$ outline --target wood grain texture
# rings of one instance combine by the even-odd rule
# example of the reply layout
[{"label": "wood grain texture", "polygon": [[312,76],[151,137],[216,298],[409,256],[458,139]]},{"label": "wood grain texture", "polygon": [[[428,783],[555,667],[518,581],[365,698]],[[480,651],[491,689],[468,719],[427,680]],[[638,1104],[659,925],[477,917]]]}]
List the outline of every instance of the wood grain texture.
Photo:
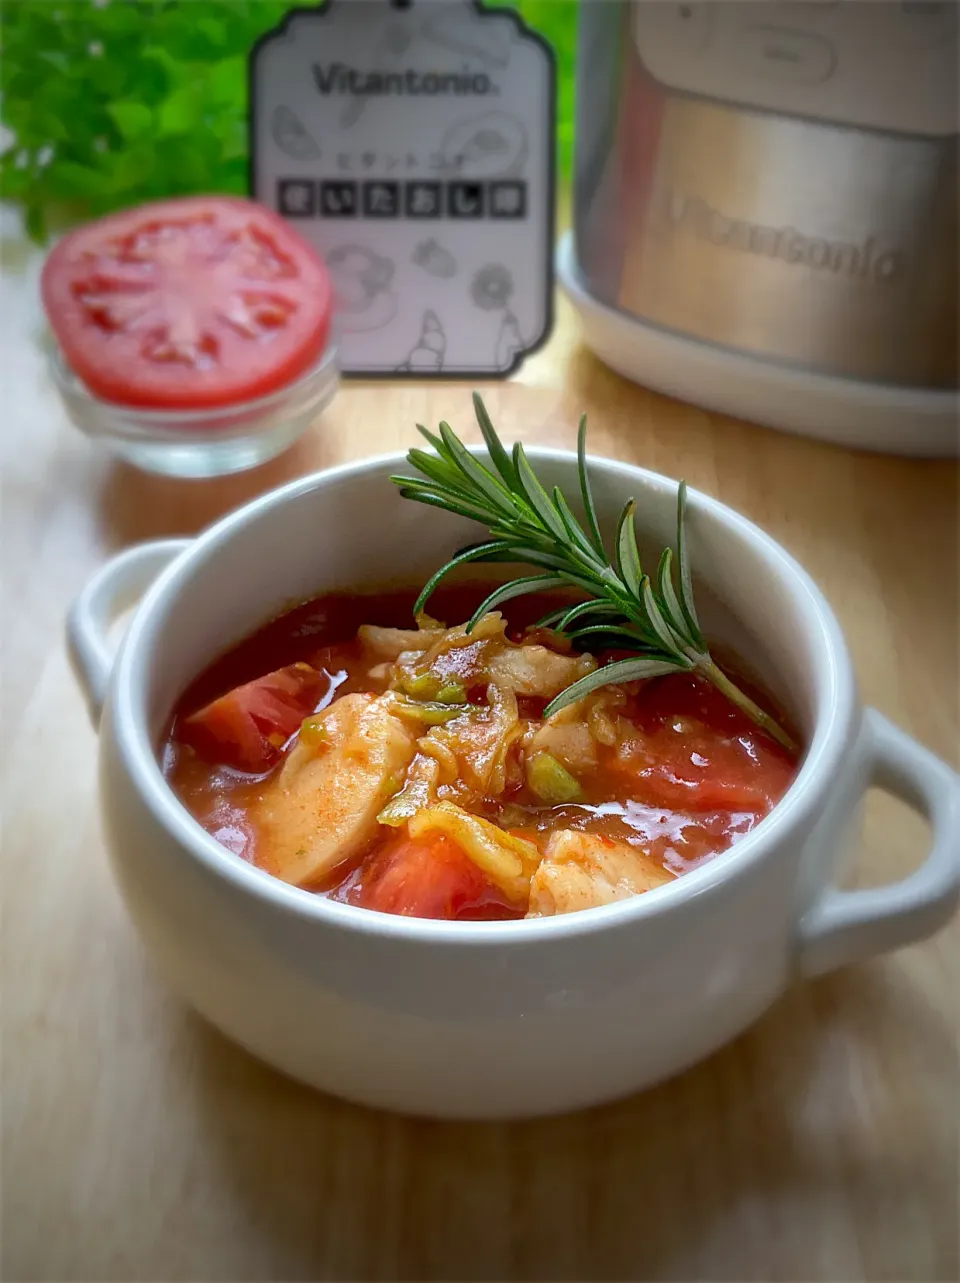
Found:
[{"label": "wood grain texture", "polygon": [[[122,910],[108,870],[97,815],[94,738],[65,658],[61,632],[67,603],[109,553],[138,539],[194,531],[254,494],[310,469],[412,443],[414,422],[446,418],[470,437],[469,388],[456,384],[349,384],[309,437],[284,458],[244,477],[185,484],[148,478],[102,458],[63,420],[37,350],[36,260],[8,243],[2,305],[4,662],[3,843],[3,1279],[13,1280],[694,1280],[945,1280],[957,1278],[957,928],[899,954],[793,990],[740,1040],[678,1079],[626,1102],[562,1119],[515,1125],[457,1125],[411,1121],[351,1107],[293,1085],[222,1040],[168,992],[152,969]],[[628,385],[577,346],[570,312],[562,308],[557,336],[516,381],[487,389],[489,410],[508,436],[571,446],[580,410],[591,414],[591,449],[681,476],[750,516],[792,551],[821,583],[845,627],[866,698],[939,753],[956,761],[958,721],[958,477],[953,465],[857,455],[713,416]],[[869,808],[861,882],[901,876],[923,851],[924,825],[884,799]]]}]

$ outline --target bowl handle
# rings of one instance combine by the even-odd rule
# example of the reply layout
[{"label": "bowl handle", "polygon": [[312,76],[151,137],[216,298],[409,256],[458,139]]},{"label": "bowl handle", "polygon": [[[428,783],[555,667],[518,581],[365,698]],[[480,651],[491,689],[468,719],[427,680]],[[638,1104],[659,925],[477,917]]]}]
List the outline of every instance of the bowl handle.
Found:
[{"label": "bowl handle", "polygon": [[906,802],[930,821],[934,844],[922,865],[902,880],[876,888],[848,891],[830,887],[800,921],[800,970],[807,975],[821,974],[838,966],[923,939],[944,926],[960,903],[960,779],[947,765],[873,709],[865,712],[861,752],[866,756],[866,780]]},{"label": "bowl handle", "polygon": [[121,612],[136,602],[157,576],[191,541],[187,539],[170,539],[139,544],[125,550],[110,560],[95,574],[72,604],[67,617],[67,636],[69,653],[78,681],[85,696],[91,721],[97,728],[112,669],[116,645],[111,643],[110,628]]}]

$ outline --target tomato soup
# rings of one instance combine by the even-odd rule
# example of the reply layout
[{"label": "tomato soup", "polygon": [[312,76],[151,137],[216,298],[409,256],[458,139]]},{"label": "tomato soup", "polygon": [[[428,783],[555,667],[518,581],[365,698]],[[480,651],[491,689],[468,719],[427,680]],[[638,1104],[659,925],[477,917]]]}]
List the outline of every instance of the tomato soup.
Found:
[{"label": "tomato soup", "polygon": [[469,618],[490,585],[440,587],[431,600],[431,617],[412,627],[414,591],[371,595],[327,595],[294,608],[235,647],[198,676],[177,705],[163,748],[163,769],[177,796],[200,824],[228,850],[286,881],[347,904],[405,915],[463,920],[539,917],[592,907],[655,890],[730,847],[764,818],[789,787],[797,761],[712,686],[688,671],[596,690],[548,718],[548,702],[574,681],[614,658],[612,651],[586,655],[535,622],[557,606],[556,596],[530,596],[483,617],[469,636],[458,622]]}]

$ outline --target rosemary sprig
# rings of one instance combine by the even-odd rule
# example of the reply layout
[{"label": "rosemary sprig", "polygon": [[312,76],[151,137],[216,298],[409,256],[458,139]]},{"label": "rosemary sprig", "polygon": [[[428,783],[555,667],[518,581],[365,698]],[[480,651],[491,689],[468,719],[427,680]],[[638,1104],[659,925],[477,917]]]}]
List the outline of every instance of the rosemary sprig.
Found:
[{"label": "rosemary sprig", "polygon": [[588,599],[554,612],[540,621],[576,643],[602,643],[635,652],[633,656],[604,666],[566,688],[546,709],[547,717],[603,685],[649,678],[677,670],[693,671],[709,681],[784,747],[797,748],[783,728],[729,679],[712,659],[697,616],[685,529],[686,483],[681,481],[677,494],[677,549],[665,548],[654,576],[646,574],[641,563],[634,524],[635,500],[628,500],[620,514],[610,559],[600,532],[586,460],[586,416],[581,417],[578,436],[578,473],[587,529],[579,522],[558,486],[549,495],[537,477],[519,441],[509,453],[496,432],[479,395],[474,393],[474,409],[494,470],[484,465],[467,449],[445,421],[436,435],[419,424],[417,428],[436,453],[411,448],[406,458],[420,477],[393,476],[402,496],[464,516],[487,526],[491,538],[460,551],[427,581],[414,608],[419,614],[442,579],[457,566],[476,561],[526,563],[540,571],[497,587],[478,607],[467,626],[468,633],[484,614],[513,597],[557,587],[578,588]]}]

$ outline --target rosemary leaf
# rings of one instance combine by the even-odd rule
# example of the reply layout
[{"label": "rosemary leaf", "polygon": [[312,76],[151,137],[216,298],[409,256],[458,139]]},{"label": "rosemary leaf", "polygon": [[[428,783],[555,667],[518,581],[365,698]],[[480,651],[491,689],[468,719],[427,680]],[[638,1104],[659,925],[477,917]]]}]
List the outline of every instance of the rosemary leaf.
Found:
[{"label": "rosemary leaf", "polygon": [[566,532],[562,521],[551,505],[550,499],[533,470],[519,441],[514,448],[514,462],[524,494],[546,529],[562,544],[569,546]]},{"label": "rosemary leaf", "polygon": [[578,474],[582,499],[592,541],[597,552],[603,560],[606,556],[602,537],[599,527],[586,460],[586,441],[587,415],[582,414],[578,430]]},{"label": "rosemary leaf", "polygon": [[602,568],[603,561],[598,562],[596,552],[569,506],[559,487],[554,487],[553,496],[554,505],[572,542],[580,554],[580,559],[592,567]]},{"label": "rosemary leaf", "polygon": [[479,394],[474,391],[473,400],[476,417],[491,460],[508,488],[513,491],[517,489],[519,482],[512,460],[497,434]]},{"label": "rosemary leaf", "polygon": [[466,626],[468,636],[483,616],[508,600],[531,593],[561,586],[563,581],[553,574],[547,575],[523,577],[500,586],[488,595],[474,613]]},{"label": "rosemary leaf", "polygon": [[458,439],[446,422],[439,424],[441,437],[466,479],[474,483],[498,512],[510,516],[514,514],[514,506],[511,502],[510,493],[496,477],[475,458]]},{"label": "rosemary leaf", "polygon": [[615,603],[598,600],[592,600],[576,604],[567,610],[559,612],[558,631],[566,632],[572,624],[586,615],[610,615],[619,616],[621,612]]},{"label": "rosemary leaf", "polygon": [[544,716],[548,718],[557,712],[605,685],[644,680],[676,671],[680,668],[690,666],[659,659],[638,658],[620,660],[598,669],[573,683],[557,696],[544,710]]},{"label": "rosemary leaf", "polygon": [[706,651],[706,647],[695,608],[692,584],[692,576],[689,561],[685,529],[685,522],[687,487],[685,480],[681,480],[678,491],[677,510],[677,553],[679,564],[680,600],[683,613],[690,628],[695,642],[702,650]]},{"label": "rosemary leaf", "polygon": [[640,593],[650,625],[663,644],[664,648],[667,652],[678,652],[683,655],[682,643],[663,616],[652,589],[649,577],[645,575],[642,580]]},{"label": "rosemary leaf", "polygon": [[663,550],[657,573],[658,593],[661,608],[670,626],[681,640],[697,649],[697,641],[691,634],[690,628],[677,597],[673,583],[672,569],[673,563],[673,551],[668,547]]},{"label": "rosemary leaf", "polygon": [[414,606],[414,615],[419,617],[428,600],[442,580],[457,566],[475,561],[488,559],[492,553],[500,552],[505,546],[503,541],[489,541],[464,550],[453,557],[426,582]]},{"label": "rosemary leaf", "polygon": [[608,639],[608,646],[623,649],[623,645],[618,643],[627,642],[629,648],[645,655],[662,659],[666,662],[674,663],[673,657],[658,647],[650,647],[630,625],[618,625],[611,623],[599,623],[567,631],[565,635],[572,640],[579,642],[585,639],[597,640]]},{"label": "rosemary leaf", "polygon": [[616,539],[617,568],[621,578],[635,597],[639,594],[644,577],[635,535],[634,518],[636,503],[632,498],[625,506],[621,514],[617,528]]}]

